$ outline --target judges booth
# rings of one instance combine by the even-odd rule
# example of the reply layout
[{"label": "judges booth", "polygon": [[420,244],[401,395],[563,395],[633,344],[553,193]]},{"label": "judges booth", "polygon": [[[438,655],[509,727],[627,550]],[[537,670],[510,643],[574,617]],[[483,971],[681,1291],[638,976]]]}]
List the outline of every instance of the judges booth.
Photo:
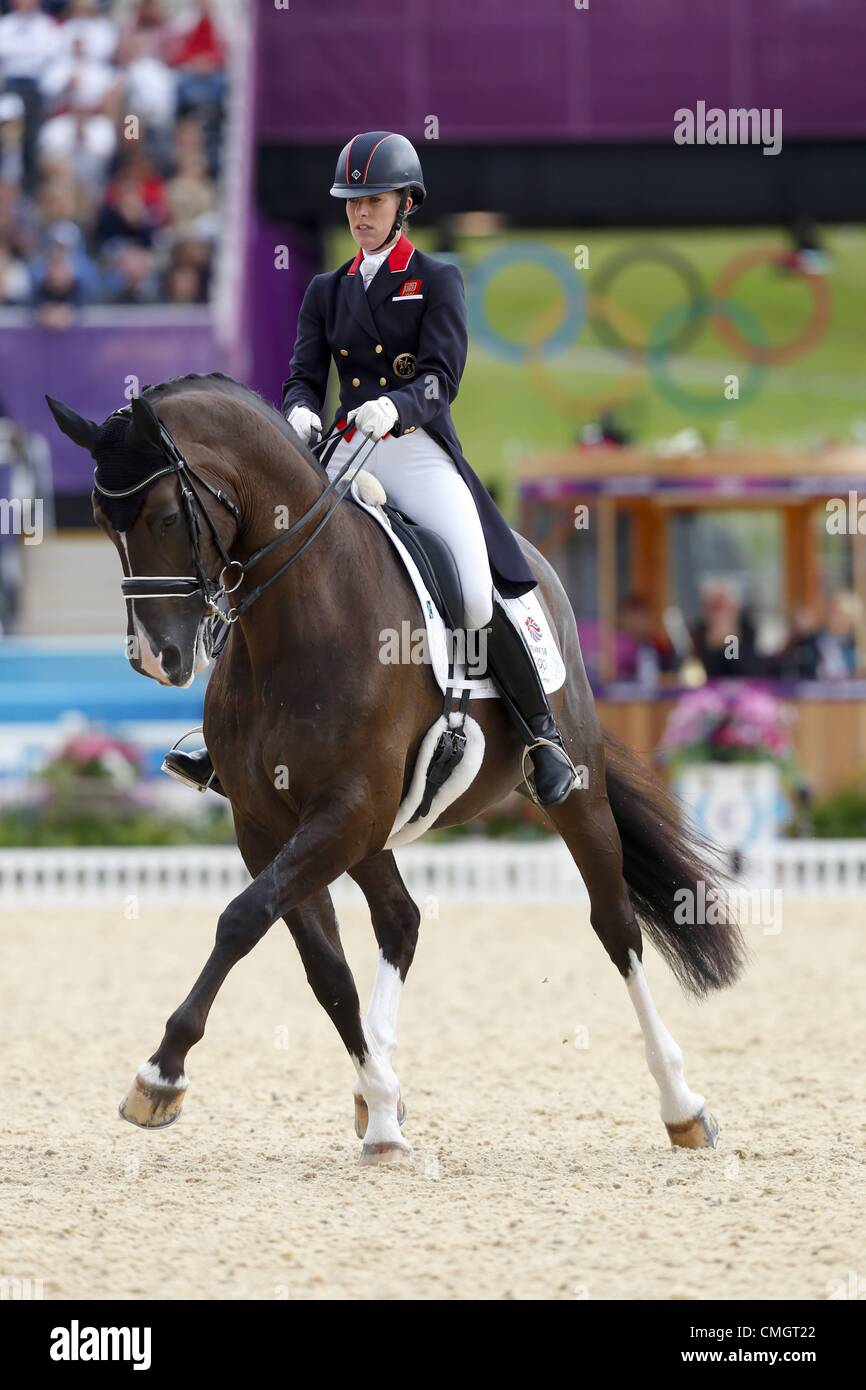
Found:
[{"label": "judges booth", "polygon": [[[757,632],[770,671],[794,621],[819,621],[829,594],[853,591],[866,607],[866,447],[827,447],[813,453],[755,450],[668,457],[642,449],[597,446],[555,455],[524,456],[519,465],[520,529],[552,561],[569,591],[604,725],[651,759],[673,702],[694,682],[694,663],[687,660],[688,633],[699,615],[703,585],[721,577],[735,585]],[[866,652],[859,634],[855,674],[849,677],[807,680],[763,675],[759,678],[796,705],[795,744],[816,794],[830,793],[866,769]],[[677,652],[673,667],[651,683],[618,679],[617,640],[621,606],[627,595],[649,604],[655,632],[671,637]]]}]

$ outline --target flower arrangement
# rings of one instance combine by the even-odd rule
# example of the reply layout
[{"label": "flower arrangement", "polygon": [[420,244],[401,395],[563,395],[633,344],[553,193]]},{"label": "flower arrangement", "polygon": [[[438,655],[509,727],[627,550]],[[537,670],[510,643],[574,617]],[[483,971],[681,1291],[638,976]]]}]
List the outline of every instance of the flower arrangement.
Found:
[{"label": "flower arrangement", "polygon": [[132,745],[101,731],[82,730],[70,735],[60,749],[42,767],[37,774],[43,811],[55,820],[71,821],[88,816],[109,820],[128,820],[140,812],[142,797],[147,792],[141,781],[141,762],[138,752]]},{"label": "flower arrangement", "polygon": [[34,846],[231,844],[233,837],[232,820],[227,804],[213,797],[211,805],[200,809],[192,797],[187,815],[182,818],[166,813],[155,794],[153,780],[144,775],[143,757],[135,746],[106,733],[84,727],[69,736],[57,753],[47,760],[18,801],[0,809],[0,847]]},{"label": "flower arrangement", "polygon": [[726,681],[707,685],[680,698],[669,715],[658,749],[658,757],[676,774],[689,765],[710,762],[770,762],[776,765],[785,781],[796,781],[798,772],[791,734],[794,711],[773,695],[753,684]]},{"label": "flower arrangement", "polygon": [[133,786],[141,774],[141,764],[138,752],[132,745],[104,733],[90,732],[72,735],[57,754],[42,768],[41,775],[44,780],[54,783],[81,778],[96,779],[107,782],[120,789]]}]

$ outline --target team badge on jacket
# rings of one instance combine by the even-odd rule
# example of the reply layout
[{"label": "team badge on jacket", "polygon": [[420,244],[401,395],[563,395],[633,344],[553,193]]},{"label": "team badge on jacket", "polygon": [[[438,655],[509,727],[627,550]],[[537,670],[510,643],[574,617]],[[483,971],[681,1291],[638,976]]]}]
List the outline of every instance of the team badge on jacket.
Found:
[{"label": "team badge on jacket", "polygon": [[394,371],[397,376],[406,379],[414,377],[416,370],[416,359],[415,355],[409,352],[402,352],[394,360],[392,365]]}]

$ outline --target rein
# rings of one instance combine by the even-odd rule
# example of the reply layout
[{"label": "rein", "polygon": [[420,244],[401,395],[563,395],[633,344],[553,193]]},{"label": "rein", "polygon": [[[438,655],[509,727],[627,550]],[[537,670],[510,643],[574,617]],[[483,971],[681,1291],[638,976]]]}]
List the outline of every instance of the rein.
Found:
[{"label": "rein", "polygon": [[[168,459],[167,464],[133,487],[119,491],[110,491],[99,484],[94,469],[94,488],[103,496],[116,498],[130,496],[150,486],[159,478],[174,472],[177,478],[192,551],[195,576],[129,576],[120,581],[124,600],[145,599],[185,598],[201,595],[213,614],[228,626],[236,622],[269,587],[279,579],[304,552],[331,518],[346,494],[355,476],[375,448],[377,441],[365,435],[350,457],[313,503],[291,527],[258,549],[243,562],[231,559],[225,551],[211,516],[196,490],[196,483],[205,488],[239,521],[238,508],[225,493],[194,473],[164,424],[160,421],[161,442]],[[276,572],[224,613],[218,603],[235,593],[253,566],[299,532],[333,494],[366,445],[372,446],[360,460],[352,476],[307,538]],[[216,548],[223,563],[217,579],[210,578],[203,569],[200,550],[201,525],[200,512],[204,516]],[[314,453],[333,443],[352,427],[336,428],[311,448]],[[225,577],[232,568],[238,572],[235,582],[229,588]],[[123,407],[113,415],[125,416],[131,408]]]}]

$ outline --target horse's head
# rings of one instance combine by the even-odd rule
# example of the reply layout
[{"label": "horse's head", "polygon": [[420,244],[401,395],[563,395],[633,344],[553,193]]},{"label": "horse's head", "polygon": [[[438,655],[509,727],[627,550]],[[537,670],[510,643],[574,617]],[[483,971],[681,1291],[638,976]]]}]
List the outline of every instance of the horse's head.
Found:
[{"label": "horse's head", "polygon": [[212,518],[198,495],[188,467],[148,401],[135,397],[127,411],[113,413],[101,426],[84,418],[58,401],[46,398],[60,430],[94,457],[93,519],[118,550],[124,575],[123,588],[127,603],[127,657],[135,670],[167,685],[186,687],[207,664],[213,645],[212,620],[215,615],[207,600],[215,595],[226,551],[215,527],[227,524],[223,516]]}]

